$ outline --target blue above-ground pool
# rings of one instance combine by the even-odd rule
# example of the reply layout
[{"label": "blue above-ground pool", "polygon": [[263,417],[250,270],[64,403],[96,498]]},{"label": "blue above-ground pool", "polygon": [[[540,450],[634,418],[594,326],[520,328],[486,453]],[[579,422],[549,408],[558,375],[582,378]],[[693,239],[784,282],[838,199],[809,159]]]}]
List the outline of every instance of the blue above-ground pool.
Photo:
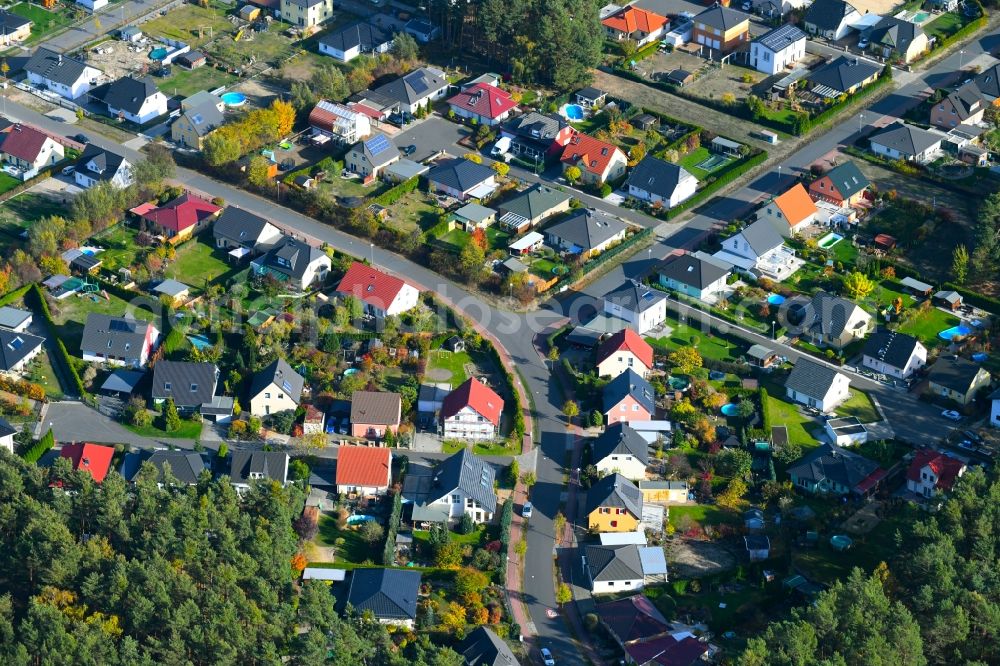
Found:
[{"label": "blue above-ground pool", "polygon": [[786,300],[784,296],[780,294],[772,293],[767,296],[767,303],[770,305],[780,305]]},{"label": "blue above-ground pool", "polygon": [[728,403],[723,405],[720,411],[724,415],[728,417],[733,417],[738,416],[739,412],[739,408],[738,404],[734,403]]},{"label": "blue above-ground pool", "polygon": [[206,336],[199,334],[188,335],[188,339],[194,347],[200,351],[212,346],[212,341]]},{"label": "blue above-ground pool", "polygon": [[839,551],[843,551],[849,549],[853,544],[853,540],[849,537],[845,535],[835,535],[830,538],[830,543],[833,548]]},{"label": "blue above-ground pool", "polygon": [[983,362],[987,360],[989,356],[986,352],[979,352],[978,353],[974,353],[971,357],[973,361],[979,362]]},{"label": "blue above-ground pool", "polygon": [[349,525],[356,525],[375,520],[374,516],[359,514],[348,516],[347,523]]},{"label": "blue above-ground pool", "polygon": [[157,47],[152,50],[149,54],[149,58],[158,61],[162,61],[168,54],[168,49],[161,47]]},{"label": "blue above-ground pool", "polygon": [[227,107],[238,107],[244,105],[247,101],[246,95],[239,92],[227,92],[222,94],[220,98]]},{"label": "blue above-ground pool", "polygon": [[951,327],[940,332],[938,335],[942,340],[950,341],[955,338],[959,338],[967,336],[972,333],[972,329],[964,324],[959,324],[961,325]]},{"label": "blue above-ground pool", "polygon": [[350,368],[345,370],[343,374],[345,377],[353,375],[359,372],[359,370],[355,368]]},{"label": "blue above-ground pool", "polygon": [[562,114],[568,119],[572,121],[579,121],[584,119],[584,110],[582,106],[578,104],[566,104],[562,109]]}]

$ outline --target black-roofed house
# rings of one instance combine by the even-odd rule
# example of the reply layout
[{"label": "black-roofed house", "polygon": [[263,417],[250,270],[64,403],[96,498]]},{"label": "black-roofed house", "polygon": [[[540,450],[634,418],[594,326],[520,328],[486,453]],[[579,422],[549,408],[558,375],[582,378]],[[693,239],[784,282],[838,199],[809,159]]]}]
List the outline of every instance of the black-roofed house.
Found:
[{"label": "black-roofed house", "polygon": [[567,217],[544,230],[548,243],[559,250],[582,255],[585,259],[599,254],[615,244],[625,239],[628,227],[621,219],[599,210],[580,208]]},{"label": "black-roofed house", "polygon": [[671,255],[657,269],[660,284],[667,288],[708,303],[713,303],[725,292],[728,276],[733,265],[716,260],[712,256],[699,252],[691,254]]},{"label": "black-roofed house", "polygon": [[404,27],[404,32],[411,35],[420,43],[425,44],[438,38],[441,32],[440,28],[426,18],[415,17],[409,20]]},{"label": "black-roofed house", "polygon": [[991,383],[991,374],[977,363],[961,357],[954,358],[940,358],[931,366],[927,376],[928,382],[927,392],[932,395],[942,397],[964,406],[973,402],[980,391]]},{"label": "black-roofed house", "polygon": [[196,362],[160,360],[154,366],[153,383],[151,391],[151,397],[154,405],[161,405],[168,399],[172,399],[179,412],[190,413],[197,411],[205,404],[212,404],[219,377],[219,369],[215,364],[206,362]]},{"label": "black-roofed house", "polygon": [[611,474],[602,478],[591,486],[587,493],[586,510],[589,529],[600,533],[615,532],[635,532],[639,527],[642,518],[643,504],[642,493],[636,485],[620,474]]},{"label": "black-roofed house", "polygon": [[973,81],[965,84],[950,93],[932,106],[930,116],[930,124],[947,131],[964,124],[976,125],[982,122],[986,110],[991,105]]},{"label": "black-roofed house", "polygon": [[796,362],[786,381],[786,395],[790,400],[819,410],[824,413],[832,411],[849,397],[850,381],[848,377],[828,365],[801,356]]},{"label": "black-roofed house", "polygon": [[996,63],[982,70],[972,81],[986,100],[993,105],[1000,105],[1000,63]]},{"label": "black-roofed house", "polygon": [[793,66],[800,60],[804,58],[807,38],[806,34],[793,24],[784,24],[768,32],[754,40],[751,44],[750,53],[750,66],[768,75],[775,75]]},{"label": "black-roofed house", "polygon": [[589,109],[603,106],[608,96],[608,92],[592,86],[589,86],[575,92],[573,98],[575,103]]},{"label": "black-roofed house", "polygon": [[401,155],[395,144],[385,135],[380,133],[374,133],[369,137],[353,145],[348,152],[345,158],[345,163],[348,170],[361,176],[365,184],[369,183],[378,178],[383,170],[401,159]]},{"label": "black-roofed house", "polygon": [[92,311],[87,317],[80,345],[83,360],[89,362],[104,363],[110,365],[144,368],[160,341],[160,332],[152,323],[130,317],[117,317]]},{"label": "black-roofed house", "polygon": [[518,233],[539,224],[551,216],[569,211],[572,198],[570,195],[541,184],[536,184],[518,195],[505,201],[497,206],[498,223],[503,227]]},{"label": "black-roofed house", "polygon": [[809,194],[816,201],[825,201],[842,208],[851,206],[859,202],[863,197],[870,183],[853,161],[847,160],[831,169],[824,174],[820,176],[809,185]]},{"label": "black-roofed house", "polygon": [[701,45],[725,54],[738,50],[747,44],[750,38],[749,21],[750,16],[717,2],[693,17],[693,27],[691,33],[691,43]]},{"label": "black-roofed house", "polygon": [[869,137],[871,151],[878,156],[891,160],[904,160],[924,164],[934,160],[942,153],[942,142],[947,137],[941,131],[930,129],[924,129],[915,125],[898,121]]},{"label": "black-roofed house", "polygon": [[320,53],[327,55],[341,62],[349,62],[360,55],[368,53],[374,54],[385,53],[391,48],[394,36],[392,32],[370,22],[357,22],[344,27],[335,29],[322,35],[317,42]]},{"label": "black-roofed house", "polygon": [[266,367],[254,375],[249,392],[249,413],[256,416],[264,416],[287,410],[296,410],[300,403],[305,379],[298,373],[282,358],[278,358]]},{"label": "black-roofed house", "polygon": [[298,290],[305,290],[316,283],[322,283],[326,278],[332,266],[331,258],[322,250],[290,236],[285,236],[272,248],[263,255],[251,261],[251,268],[254,274],[262,278],[272,277],[286,287]]},{"label": "black-roofed house", "polygon": [[477,523],[488,522],[492,520],[497,508],[497,500],[494,488],[495,471],[492,465],[467,449],[463,449],[433,466],[410,464],[410,470],[404,480],[403,496],[405,504],[412,504],[411,520],[415,524],[423,524],[458,521],[464,515],[468,515]]},{"label": "black-roofed house", "polygon": [[0,372],[16,374],[24,372],[27,366],[43,349],[45,339],[25,332],[17,332],[12,330],[0,328]]},{"label": "black-roofed house", "polygon": [[851,29],[851,24],[861,17],[861,13],[846,0],[815,0],[806,11],[804,18],[804,26],[807,33],[814,35],[818,35],[830,40],[836,41],[845,37]]},{"label": "black-roofed house", "polygon": [[447,160],[432,168],[427,175],[430,190],[444,193],[461,201],[472,199],[481,200],[489,198],[497,189],[496,172],[486,166],[461,158]]},{"label": "black-roofed house", "polygon": [[821,495],[850,495],[867,496],[875,490],[886,474],[877,463],[854,452],[829,443],[823,443],[789,466],[787,471],[794,486],[809,493]]},{"label": "black-roofed house", "polygon": [[899,379],[907,379],[915,372],[926,365],[927,357],[926,347],[915,337],[880,327],[867,338],[862,354],[862,365],[876,372]]},{"label": "black-roofed house", "polygon": [[563,118],[555,114],[544,114],[534,111],[506,120],[501,127],[501,136],[512,140],[509,152],[532,162],[543,162],[558,155],[573,135],[573,127]]},{"label": "black-roofed house", "polygon": [[239,493],[245,492],[253,482],[272,481],[283,485],[288,482],[289,455],[285,452],[249,450],[235,450],[230,455],[230,482]]},{"label": "black-roofed house", "polygon": [[598,604],[596,611],[600,620],[619,644],[623,647],[629,644],[665,634],[671,630],[671,625],[648,597],[642,594],[637,594],[613,601]]},{"label": "black-roofed house", "polygon": [[652,156],[647,156],[633,168],[626,181],[628,196],[658,207],[669,208],[675,207],[695,194],[699,181],[683,167]]},{"label": "black-roofed house", "polygon": [[840,56],[825,65],[809,73],[807,78],[809,90],[821,98],[834,99],[844,95],[849,95],[874,82],[879,76],[882,71],[882,66],[868,60],[854,56]]},{"label": "black-roofed house", "polygon": [[582,557],[582,565],[592,593],[596,594],[637,591],[644,587],[644,578],[638,547],[633,543],[623,545],[586,545]]},{"label": "black-roofed house", "polygon": [[519,662],[507,644],[494,633],[489,627],[480,626],[468,634],[466,638],[457,648],[458,653],[463,657],[465,666],[519,666]]},{"label": "black-roofed house", "polygon": [[653,419],[655,412],[655,394],[649,382],[633,370],[629,369],[610,381],[603,389],[603,411],[606,416],[608,426],[618,422],[647,421]]},{"label": "black-roofed house", "polygon": [[649,460],[649,443],[635,430],[625,423],[618,422],[611,425],[592,442],[592,462],[600,473],[605,474],[619,473],[632,480],[644,480]]},{"label": "black-roofed house", "polygon": [[349,606],[359,615],[370,612],[378,622],[410,628],[414,626],[417,613],[417,604],[422,574],[418,571],[382,568],[356,568],[352,572],[348,591],[345,600],[345,606]]},{"label": "black-roofed house", "polygon": [[872,329],[874,321],[870,314],[853,301],[819,290],[802,309],[802,316],[797,332],[817,346],[825,348],[843,349],[852,343],[864,339]]},{"label": "black-roofed house", "polygon": [[91,143],[84,150],[76,164],[76,171],[72,174],[76,184],[83,188],[88,189],[102,182],[111,183],[115,188],[122,189],[132,184],[132,164],[121,155]]},{"label": "black-roofed house", "polygon": [[74,100],[87,93],[97,84],[102,72],[78,59],[55,52],[45,47],[39,47],[24,65],[28,82],[34,86],[51,91],[67,99]]},{"label": "black-roofed house", "polygon": [[114,81],[100,86],[92,90],[89,97],[107,106],[107,115],[113,118],[125,119],[138,125],[142,125],[168,113],[167,98],[158,88],[152,77],[147,75],[142,77],[125,76]]},{"label": "black-roofed house", "polygon": [[216,248],[234,251],[246,251],[246,255],[255,255],[266,251],[275,245],[283,237],[280,229],[264,218],[240,208],[227,206],[213,224],[213,234]]},{"label": "black-roofed house", "polygon": [[9,47],[15,44],[22,42],[30,36],[33,23],[31,20],[10,12],[5,9],[0,11],[0,46],[5,47]]},{"label": "black-roofed house", "polygon": [[906,64],[910,63],[928,50],[928,38],[921,28],[912,22],[892,16],[885,16],[876,24],[863,32],[861,36],[869,38],[868,50],[886,59],[899,60]]},{"label": "black-roofed house", "polygon": [[442,99],[447,93],[450,84],[444,72],[430,67],[425,67],[413,71],[401,77],[372,90],[367,90],[352,96],[351,100],[383,115],[401,112],[416,113],[419,108],[428,106],[435,101]]},{"label": "black-roofed house", "polygon": [[658,327],[666,320],[666,294],[660,290],[654,289],[634,279],[627,279],[617,287],[603,296],[603,309],[606,314],[627,322],[631,328],[641,335]]},{"label": "black-roofed house", "polygon": [[18,431],[6,419],[0,418],[0,449],[6,450],[10,454],[14,455],[14,438]]},{"label": "black-roofed house", "polygon": [[204,456],[198,452],[159,449],[154,451],[146,450],[137,450],[126,453],[123,459],[120,472],[127,482],[134,483],[143,465],[147,462],[156,469],[158,481],[162,483],[165,470],[168,466],[171,474],[179,483],[186,485],[193,485],[197,484],[202,473],[210,469],[208,462]]}]

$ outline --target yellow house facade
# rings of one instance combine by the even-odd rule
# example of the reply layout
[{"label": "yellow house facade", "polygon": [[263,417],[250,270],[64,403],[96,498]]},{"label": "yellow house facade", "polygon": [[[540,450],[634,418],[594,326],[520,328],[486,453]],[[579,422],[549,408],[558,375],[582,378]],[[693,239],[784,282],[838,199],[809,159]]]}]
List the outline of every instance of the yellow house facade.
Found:
[{"label": "yellow house facade", "polygon": [[588,492],[587,503],[588,529],[597,532],[634,532],[640,527],[643,501],[641,492],[635,484],[620,474],[615,473],[606,476],[595,483]]},{"label": "yellow house facade", "polygon": [[281,0],[281,16],[283,20],[301,28],[309,28],[318,26],[333,18],[333,0]]}]

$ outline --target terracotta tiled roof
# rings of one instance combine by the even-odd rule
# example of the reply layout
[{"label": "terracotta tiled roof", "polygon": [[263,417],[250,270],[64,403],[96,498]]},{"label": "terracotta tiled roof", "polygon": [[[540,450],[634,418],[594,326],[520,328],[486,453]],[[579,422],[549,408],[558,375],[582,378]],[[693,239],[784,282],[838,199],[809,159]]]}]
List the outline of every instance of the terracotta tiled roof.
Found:
[{"label": "terracotta tiled roof", "polygon": [[337,288],[338,292],[353,295],[364,302],[383,310],[388,309],[405,284],[403,280],[387,274],[360,262],[354,262],[342,279]]},{"label": "terracotta tiled roof", "polygon": [[603,176],[615,154],[621,152],[616,146],[579,132],[574,132],[572,137],[563,150],[561,157],[561,162],[577,166],[589,172]]},{"label": "terracotta tiled roof", "polygon": [[389,470],[391,462],[390,450],[386,448],[358,446],[341,446],[338,453],[336,472],[336,485],[348,485],[368,487],[386,487],[389,477]]},{"label": "terracotta tiled roof", "polygon": [[65,444],[60,451],[60,457],[67,458],[71,461],[74,469],[80,471],[89,471],[96,483],[101,483],[109,471],[114,453],[114,448],[90,443]]},{"label": "terracotta tiled roof", "polygon": [[930,467],[938,479],[934,486],[943,490],[950,490],[965,466],[960,460],[931,449],[922,449],[917,452],[908,469],[907,474],[908,480],[920,481],[921,470],[926,466]]},{"label": "terracotta tiled roof", "polygon": [[634,6],[630,6],[602,21],[603,25],[617,31],[630,34],[637,31],[641,31],[649,34],[661,29],[667,22],[667,18],[663,16]]},{"label": "terracotta tiled roof", "polygon": [[794,226],[802,222],[811,215],[815,215],[818,209],[801,182],[797,184],[774,199],[774,203],[781,211],[790,226]]},{"label": "terracotta tiled roof", "polygon": [[446,419],[456,414],[467,405],[495,425],[499,425],[504,402],[498,394],[475,378],[471,378],[445,397],[442,403],[441,418]]},{"label": "terracotta tiled roof", "polygon": [[188,194],[184,194],[158,208],[149,211],[143,214],[142,217],[163,228],[179,232],[194,226],[200,222],[218,213],[221,208],[202,198]]},{"label": "terracotta tiled roof", "polygon": [[653,368],[653,349],[640,335],[630,328],[625,328],[605,340],[598,349],[597,362],[599,364],[618,351],[629,351],[633,354],[648,368]]},{"label": "terracotta tiled roof", "polygon": [[511,99],[510,93],[485,83],[479,83],[459,93],[448,100],[449,104],[468,110],[482,117],[496,119],[517,106],[516,102]]}]

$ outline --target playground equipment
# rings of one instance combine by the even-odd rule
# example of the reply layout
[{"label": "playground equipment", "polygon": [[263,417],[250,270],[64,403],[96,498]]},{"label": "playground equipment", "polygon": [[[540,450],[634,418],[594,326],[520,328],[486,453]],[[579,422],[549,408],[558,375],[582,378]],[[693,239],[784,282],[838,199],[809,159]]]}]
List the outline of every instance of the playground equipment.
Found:
[{"label": "playground equipment", "polygon": [[243,34],[245,29],[241,28],[235,35],[234,37],[234,41],[238,42]]}]

